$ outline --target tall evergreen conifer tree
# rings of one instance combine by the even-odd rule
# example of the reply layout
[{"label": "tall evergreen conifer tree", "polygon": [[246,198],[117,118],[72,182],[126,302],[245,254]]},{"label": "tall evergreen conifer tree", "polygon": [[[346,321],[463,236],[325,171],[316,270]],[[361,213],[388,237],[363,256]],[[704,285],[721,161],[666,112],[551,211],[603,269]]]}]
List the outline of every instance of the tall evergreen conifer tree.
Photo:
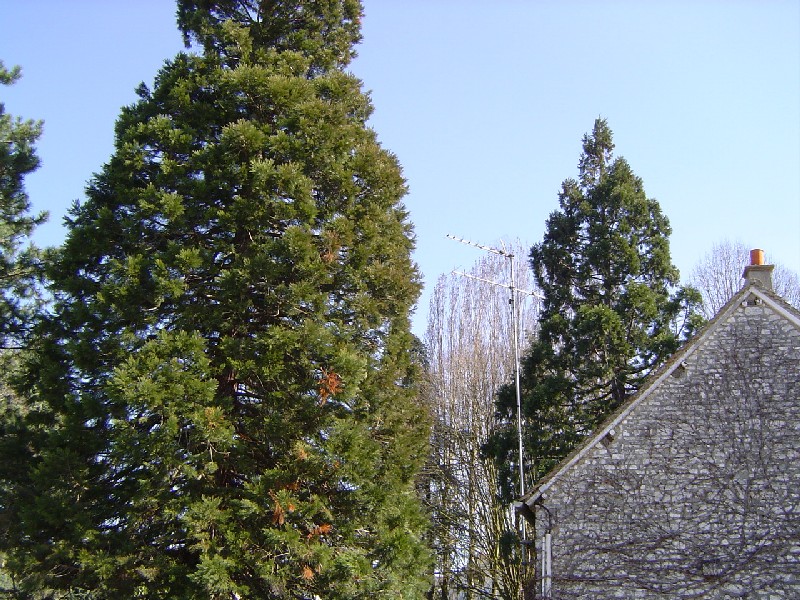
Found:
[{"label": "tall evergreen conifer tree", "polygon": [[[38,294],[37,284],[41,274],[40,254],[30,243],[30,237],[35,227],[46,219],[46,214],[34,215],[30,213],[30,202],[24,186],[24,178],[40,166],[34,145],[42,133],[42,122],[16,118],[6,112],[4,104],[0,102],[0,350],[17,349],[24,345],[37,304]],[[0,86],[14,85],[22,75],[18,66],[8,70],[0,60]]]},{"label": "tall evergreen conifer tree", "polygon": [[[627,398],[636,391],[645,377],[669,356],[698,323],[699,295],[693,289],[677,288],[679,273],[671,262],[668,237],[672,230],[655,199],[646,198],[642,182],[623,158],[613,158],[612,133],[605,120],[597,118],[592,133],[584,136],[578,179],[565,179],[559,197],[560,209],[550,214],[543,241],[532,248],[530,258],[536,281],[544,296],[539,333],[523,359],[521,383],[525,424],[524,442],[531,479],[540,478]],[[498,416],[510,425],[490,441],[487,450],[501,460],[505,495],[511,497],[518,486],[512,480],[517,470],[515,390],[510,385],[499,394]]]},{"label": "tall evergreen conifer tree", "polygon": [[219,0],[178,1],[178,20],[184,36],[200,53],[179,55],[159,72],[152,91],[141,85],[138,102],[124,109],[117,125],[115,154],[87,190],[88,200],[72,210],[67,240],[52,271],[58,304],[29,369],[27,394],[36,409],[4,445],[26,468],[2,473],[11,484],[0,501],[7,515],[9,566],[20,590],[84,590],[99,598],[416,598],[427,588],[428,553],[422,541],[423,520],[414,491],[414,476],[426,453],[426,412],[416,403],[409,314],[418,294],[418,274],[410,258],[414,237],[401,201],[406,189],[396,158],[380,147],[366,122],[372,108],[357,79],[345,71],[360,36],[361,5],[357,0]]},{"label": "tall evergreen conifer tree", "polygon": [[[32,215],[30,203],[24,184],[25,177],[37,169],[40,164],[34,146],[42,132],[42,121],[22,120],[6,112],[5,105],[0,101],[0,462],[14,459],[2,453],[2,444],[8,430],[15,428],[21,415],[25,410],[24,404],[12,390],[9,383],[19,363],[20,355],[27,346],[33,323],[42,307],[41,280],[42,272],[41,253],[29,240],[35,227],[46,219],[46,214]],[[22,75],[19,66],[8,69],[0,59],[0,86],[14,85]],[[0,553],[0,595],[9,582],[3,568],[4,558]],[[3,505],[0,501],[0,532],[5,531]],[[0,480],[0,498],[6,488]]]}]

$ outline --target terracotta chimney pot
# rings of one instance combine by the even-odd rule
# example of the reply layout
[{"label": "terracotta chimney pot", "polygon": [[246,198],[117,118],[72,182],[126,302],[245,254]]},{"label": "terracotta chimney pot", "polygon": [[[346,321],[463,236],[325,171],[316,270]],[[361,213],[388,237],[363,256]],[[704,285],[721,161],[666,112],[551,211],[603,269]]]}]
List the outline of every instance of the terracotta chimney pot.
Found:
[{"label": "terracotta chimney pot", "polygon": [[755,266],[764,265],[764,251],[761,249],[752,249],[750,252],[750,265]]},{"label": "terracotta chimney pot", "polygon": [[745,280],[745,285],[755,284],[771,291],[773,290],[772,273],[774,269],[774,265],[764,265],[764,251],[760,249],[754,249],[750,251],[750,265],[746,266],[742,275]]}]

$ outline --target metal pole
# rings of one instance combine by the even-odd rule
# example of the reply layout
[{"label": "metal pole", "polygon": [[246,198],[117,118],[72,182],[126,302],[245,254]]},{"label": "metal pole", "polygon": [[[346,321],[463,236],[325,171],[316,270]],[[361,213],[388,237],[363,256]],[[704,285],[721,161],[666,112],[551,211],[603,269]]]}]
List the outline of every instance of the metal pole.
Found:
[{"label": "metal pole", "polygon": [[552,596],[552,534],[549,532],[544,535],[543,564],[543,598],[549,598]]},{"label": "metal pole", "polygon": [[521,402],[520,379],[520,367],[518,333],[517,297],[515,282],[514,259],[514,255],[510,254],[508,257],[510,261],[510,281],[511,299],[513,347],[514,351],[515,367],[515,383],[517,411],[518,446],[519,468],[519,478],[520,498],[525,495],[523,456],[522,417]]},{"label": "metal pole", "polygon": [[[510,285],[504,285],[500,283],[484,279],[470,274],[454,271],[454,273],[501,287],[508,287],[510,291],[511,322],[512,330],[514,359],[515,363],[515,385],[517,416],[518,450],[519,492],[521,498],[525,495],[524,461],[522,422],[523,418],[521,405],[520,373],[518,312],[517,307],[518,292],[515,279],[515,258],[514,254],[506,250],[505,246],[501,249],[485,246],[460,238],[448,234],[447,237],[461,243],[503,256],[509,260],[510,270]],[[526,526],[524,518],[520,524],[521,546],[521,565],[526,564],[527,558],[526,546],[527,542]],[[538,293],[525,291],[526,294],[541,297]],[[520,589],[520,594],[524,593]]]},{"label": "metal pole", "polygon": [[[513,254],[508,254],[510,268],[510,298],[513,344],[515,367],[515,385],[517,412],[518,454],[519,488],[520,498],[524,497],[525,493],[523,444],[522,431],[522,419],[520,381],[520,369],[518,333],[517,294],[515,282],[515,272],[514,267],[515,259]],[[526,545],[527,541],[527,530],[525,519],[521,520],[520,527],[521,544],[520,549],[520,558],[521,568],[528,560]],[[521,597],[525,596],[523,591]]]},{"label": "metal pole", "polygon": [[[519,339],[518,328],[517,297],[518,291],[516,287],[514,265],[515,255],[504,248],[500,249],[480,244],[448,234],[446,237],[455,241],[503,256],[509,260],[510,268],[510,285],[506,286],[500,283],[483,279],[466,273],[456,272],[461,275],[488,283],[495,286],[506,287],[510,288],[510,297],[513,345],[515,365],[515,386],[517,409],[518,451],[519,488],[521,497],[525,495],[523,442],[522,431],[522,420],[520,378]],[[537,292],[524,291],[528,295],[542,297]]]}]

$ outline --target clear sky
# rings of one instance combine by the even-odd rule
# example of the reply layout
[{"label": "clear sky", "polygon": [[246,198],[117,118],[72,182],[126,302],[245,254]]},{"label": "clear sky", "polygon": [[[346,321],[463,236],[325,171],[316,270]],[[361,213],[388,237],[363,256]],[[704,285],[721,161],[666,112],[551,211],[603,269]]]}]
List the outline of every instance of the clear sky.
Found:
[{"label": "clear sky", "polygon": [[[470,266],[481,252],[446,239],[447,233],[489,244],[520,239],[529,244],[541,241],[547,216],[556,208],[561,181],[576,176],[582,138],[599,115],[609,120],[618,154],[624,156],[672,223],[672,258],[685,277],[714,243],[729,239],[767,250],[767,257],[800,273],[800,3],[796,0],[493,0],[365,0],[364,39],[352,69],[372,95],[375,111],[371,123],[383,145],[398,156],[411,190],[405,201],[417,233],[416,258],[427,285],[415,318],[415,332],[423,333],[429,295],[439,275]],[[35,208],[50,211],[50,222],[36,234],[40,244],[56,244],[63,238],[62,219],[71,203],[82,198],[85,183],[109,158],[113,150],[113,129],[120,107],[135,101],[134,89],[141,80],[150,85],[159,67],[183,48],[174,20],[175,5],[169,0],[110,1],[106,0],[0,0],[0,60],[23,66],[23,79],[11,88],[0,88],[0,99],[14,115],[45,119],[45,133],[38,146],[43,165],[26,183]]]}]

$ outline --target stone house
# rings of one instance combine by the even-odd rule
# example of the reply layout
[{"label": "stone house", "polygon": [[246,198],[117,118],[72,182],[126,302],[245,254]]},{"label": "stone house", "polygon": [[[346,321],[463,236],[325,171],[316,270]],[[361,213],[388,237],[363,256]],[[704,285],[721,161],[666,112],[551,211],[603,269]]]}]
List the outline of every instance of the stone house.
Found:
[{"label": "stone house", "polygon": [[599,599],[608,598],[800,598],[800,313],[772,292],[772,266],[760,264],[760,251],[753,251],[742,289],[631,398],[515,506],[528,523],[528,535],[536,549],[536,581],[530,584],[530,597]]}]

